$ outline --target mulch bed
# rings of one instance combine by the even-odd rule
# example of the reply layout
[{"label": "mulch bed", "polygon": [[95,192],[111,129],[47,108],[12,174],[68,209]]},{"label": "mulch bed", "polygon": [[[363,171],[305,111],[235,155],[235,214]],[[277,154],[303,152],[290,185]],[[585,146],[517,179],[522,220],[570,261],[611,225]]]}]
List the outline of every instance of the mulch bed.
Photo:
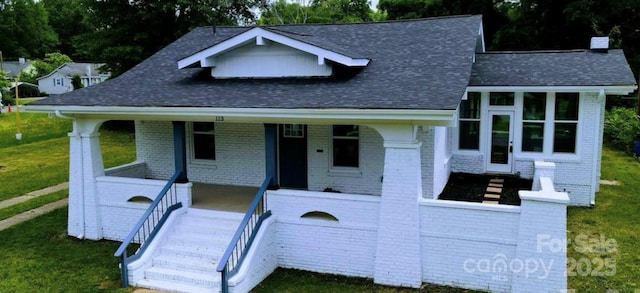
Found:
[{"label": "mulch bed", "polygon": [[531,190],[532,180],[521,178],[516,176],[500,175],[485,175],[462,173],[452,173],[449,178],[448,182],[443,191],[437,199],[473,202],[482,202],[490,179],[495,178],[500,178],[504,179],[504,183],[499,203],[509,205],[520,205],[521,201],[518,195],[518,190]]}]

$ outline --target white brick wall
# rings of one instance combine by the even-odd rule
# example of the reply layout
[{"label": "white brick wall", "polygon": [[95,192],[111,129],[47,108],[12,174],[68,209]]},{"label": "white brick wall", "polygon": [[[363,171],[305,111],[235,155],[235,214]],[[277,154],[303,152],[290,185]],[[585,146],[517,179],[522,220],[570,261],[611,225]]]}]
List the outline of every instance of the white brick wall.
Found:
[{"label": "white brick wall", "polygon": [[420,205],[421,248],[423,272],[423,281],[432,283],[503,292],[509,291],[511,278],[511,274],[495,272],[491,266],[488,271],[484,271],[483,265],[488,262],[492,264],[504,256],[508,260],[514,259],[519,226],[520,208],[513,206],[490,206],[474,203],[457,202],[440,200],[423,200]]},{"label": "white brick wall", "polygon": [[175,168],[174,164],[173,129],[172,123],[167,121],[135,121],[136,152],[138,161],[146,163],[146,177],[156,179],[168,179],[173,175]]},{"label": "white brick wall", "polygon": [[[144,213],[149,206],[149,203],[129,202],[128,200],[136,196],[143,196],[153,200],[166,184],[166,181],[160,180],[154,180],[103,176],[97,178],[98,200],[98,208],[100,212],[102,226],[100,227],[104,238],[117,241],[122,241]],[[177,184],[178,201],[182,201],[184,206],[189,206],[191,199],[190,193],[191,183]]]},{"label": "white brick wall", "polygon": [[371,194],[379,195],[381,192],[381,182],[384,160],[384,149],[381,137],[376,130],[364,126],[360,126],[360,168],[354,172],[343,172],[332,169],[332,150],[331,125],[308,125],[308,184],[309,190],[317,191],[321,191],[328,187],[346,193]]},{"label": "white brick wall", "polygon": [[277,268],[278,264],[278,233],[277,222],[273,216],[263,222],[250,250],[247,255],[241,268],[236,275],[229,280],[229,291],[233,293],[241,293],[248,292],[261,282]]},{"label": "white brick wall", "polygon": [[[311,271],[372,278],[373,274],[376,244],[379,203],[380,197],[376,196],[286,190],[268,191],[268,205],[278,222],[278,263],[280,267],[301,269]],[[309,211],[319,211],[329,213],[337,218],[339,222],[300,217]]]},{"label": "white brick wall", "polygon": [[232,185],[259,186],[265,180],[264,124],[251,124],[215,123],[216,154],[216,158],[215,162],[200,163],[190,159],[192,156],[191,138],[187,137],[187,158],[188,176],[190,180],[199,182]]}]

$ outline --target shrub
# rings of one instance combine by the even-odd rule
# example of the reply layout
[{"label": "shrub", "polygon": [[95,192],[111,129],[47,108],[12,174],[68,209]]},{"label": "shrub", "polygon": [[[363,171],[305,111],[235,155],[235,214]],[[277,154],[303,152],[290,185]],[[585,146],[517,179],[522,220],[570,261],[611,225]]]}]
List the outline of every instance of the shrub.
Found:
[{"label": "shrub", "polygon": [[640,121],[634,109],[630,108],[614,108],[611,110],[606,112],[604,126],[604,142],[612,147],[631,153],[633,149],[634,142],[640,139]]}]

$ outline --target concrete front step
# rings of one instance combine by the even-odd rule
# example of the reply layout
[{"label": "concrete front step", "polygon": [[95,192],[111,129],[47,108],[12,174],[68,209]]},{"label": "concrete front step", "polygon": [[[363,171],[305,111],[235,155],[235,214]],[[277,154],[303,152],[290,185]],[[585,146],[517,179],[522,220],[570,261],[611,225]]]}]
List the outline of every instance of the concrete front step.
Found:
[{"label": "concrete front step", "polygon": [[138,286],[140,287],[163,291],[164,292],[172,292],[189,293],[212,292],[221,292],[220,286],[210,287],[203,287],[168,281],[154,280],[144,279],[139,282]]},{"label": "concrete front step", "polygon": [[187,257],[185,256],[181,257],[162,254],[153,259],[152,264],[154,267],[165,268],[170,268],[183,270],[192,272],[201,273],[217,274],[216,268],[217,264],[216,260],[211,259],[207,259],[195,257]]},{"label": "concrete front step", "polygon": [[220,285],[220,280],[221,278],[219,274],[201,273],[187,271],[183,270],[157,267],[151,267],[145,271],[145,279],[150,280],[170,281],[179,282],[179,283],[189,285],[207,288],[213,288]]},{"label": "concrete front step", "polygon": [[160,249],[161,255],[166,254],[171,256],[184,257],[195,257],[208,259],[217,261],[224,251],[224,249],[216,249],[215,247],[197,246],[189,246],[171,243],[165,243]]},{"label": "concrete front step", "polygon": [[201,246],[218,247],[222,247],[224,250],[228,244],[230,240],[232,235],[227,236],[223,237],[219,235],[201,234],[192,233],[184,232],[173,232],[168,238],[168,242],[188,246]]},{"label": "concrete front step", "polygon": [[216,270],[217,263],[242,219],[243,215],[235,213],[202,211],[192,209],[188,209],[186,213],[182,214],[171,227],[166,227],[168,235],[162,238],[149,267],[144,272],[144,279],[137,282],[136,286],[171,292],[220,292],[220,274]]}]

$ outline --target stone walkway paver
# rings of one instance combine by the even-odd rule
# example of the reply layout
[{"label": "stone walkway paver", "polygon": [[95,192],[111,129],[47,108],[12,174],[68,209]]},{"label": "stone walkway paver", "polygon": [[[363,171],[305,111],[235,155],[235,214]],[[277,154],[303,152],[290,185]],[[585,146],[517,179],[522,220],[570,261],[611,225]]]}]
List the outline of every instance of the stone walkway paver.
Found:
[{"label": "stone walkway paver", "polygon": [[13,205],[27,201],[44,195],[68,188],[68,182],[60,184],[31,192],[24,195],[6,200],[0,202],[0,209]]},{"label": "stone walkway paver", "polygon": [[47,204],[42,206],[22,213],[4,220],[0,221],[0,231],[1,231],[14,225],[31,219],[36,217],[47,213],[55,209],[63,207],[68,204],[68,199],[66,198],[61,200]]}]

